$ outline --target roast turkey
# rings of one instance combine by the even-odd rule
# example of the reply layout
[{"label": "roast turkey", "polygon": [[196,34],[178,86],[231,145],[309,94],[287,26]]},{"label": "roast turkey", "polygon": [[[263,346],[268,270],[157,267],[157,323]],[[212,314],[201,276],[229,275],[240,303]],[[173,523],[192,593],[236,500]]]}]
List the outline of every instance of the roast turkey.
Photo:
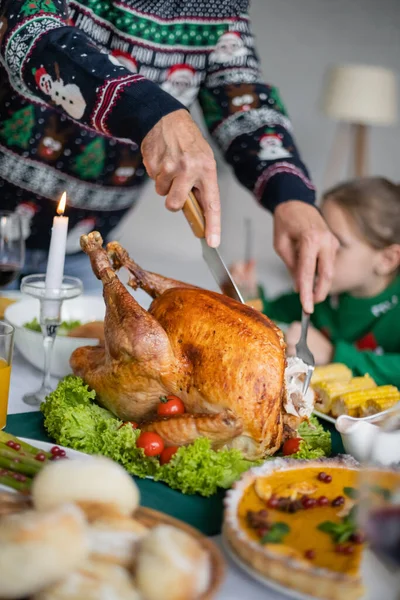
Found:
[{"label": "roast turkey", "polygon": [[[303,400],[299,394],[287,397],[285,378],[285,344],[282,332],[267,316],[226,296],[142,270],[118,243],[113,242],[104,249],[100,233],[94,232],[81,238],[81,246],[90,258],[94,274],[102,281],[106,307],[104,347],[81,347],[72,354],[71,365],[74,372],[96,391],[98,401],[121,419],[140,423],[141,429],[159,432],[168,446],[189,444],[201,436],[208,437],[215,448],[236,446],[249,458],[273,454],[281,445],[285,434],[285,421],[291,424],[286,430],[293,433],[293,427],[310,413],[310,409],[298,410]],[[185,405],[187,414],[164,420],[156,417],[160,398],[169,394],[179,395]],[[129,270],[131,287],[144,289],[154,300],[148,311],[142,308],[121,282],[116,272],[123,267]]]}]

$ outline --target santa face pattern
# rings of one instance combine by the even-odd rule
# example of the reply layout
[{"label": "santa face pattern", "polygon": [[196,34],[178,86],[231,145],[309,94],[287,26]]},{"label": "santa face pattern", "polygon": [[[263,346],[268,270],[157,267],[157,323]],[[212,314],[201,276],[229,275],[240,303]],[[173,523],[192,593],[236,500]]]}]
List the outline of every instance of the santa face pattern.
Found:
[{"label": "santa face pattern", "polygon": [[263,161],[268,161],[286,158],[291,157],[291,153],[285,148],[284,148],[282,140],[283,136],[274,133],[263,135],[260,140],[260,149],[258,153],[258,157]]},{"label": "santa face pattern", "polygon": [[[146,175],[139,150],[141,140],[163,114],[191,105],[199,97],[207,125],[242,183],[254,192],[264,169],[280,158],[290,162],[289,176],[281,194],[266,185],[259,201],[272,210],[277,203],[293,196],[311,203],[314,197],[308,175],[291,138],[290,123],[275,88],[263,84],[249,20],[247,1],[205,0],[36,0],[28,5],[29,14],[22,13],[20,0],[10,0],[0,18],[0,35],[4,41],[0,54],[0,75],[5,83],[0,98],[0,192],[9,205],[32,202],[37,208],[32,216],[29,246],[47,248],[55,204],[64,189],[68,192],[70,224],[77,233],[79,220],[84,220],[85,227],[94,222],[105,236],[137,198]],[[286,139],[282,145],[260,142],[267,126]],[[153,100],[155,111],[149,110],[148,98]],[[71,240],[70,249],[77,246]]]}]

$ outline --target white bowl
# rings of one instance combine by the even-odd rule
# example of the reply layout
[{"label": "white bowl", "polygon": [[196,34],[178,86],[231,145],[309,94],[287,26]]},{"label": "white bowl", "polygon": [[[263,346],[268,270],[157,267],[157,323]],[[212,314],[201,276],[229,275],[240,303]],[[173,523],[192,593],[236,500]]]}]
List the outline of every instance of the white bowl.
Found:
[{"label": "white bowl", "polygon": [[[4,319],[15,328],[14,342],[15,346],[24,358],[36,368],[43,371],[44,361],[43,339],[41,333],[27,329],[24,324],[38,318],[40,310],[39,301],[33,298],[24,298],[6,308]],[[78,320],[84,323],[103,320],[105,315],[105,305],[102,296],[82,296],[64,302],[62,308],[62,320]],[[69,363],[71,355],[76,348],[89,345],[98,345],[98,340],[94,339],[57,336],[54,345],[51,367],[51,374],[56,377],[63,377],[72,372]]]}]

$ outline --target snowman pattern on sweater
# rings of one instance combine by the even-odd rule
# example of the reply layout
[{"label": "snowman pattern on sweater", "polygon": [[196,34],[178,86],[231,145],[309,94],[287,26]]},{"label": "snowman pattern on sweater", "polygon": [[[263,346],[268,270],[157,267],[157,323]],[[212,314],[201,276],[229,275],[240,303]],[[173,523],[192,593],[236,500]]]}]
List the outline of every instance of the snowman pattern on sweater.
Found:
[{"label": "snowman pattern on sweater", "polygon": [[60,106],[73,118],[78,120],[82,118],[86,108],[86,103],[78,86],[72,83],[64,84],[64,81],[60,78],[57,64],[55,68],[58,77],[54,80],[44,67],[42,66],[34,72],[35,81],[38,87],[44,94],[48,95],[56,106]]}]

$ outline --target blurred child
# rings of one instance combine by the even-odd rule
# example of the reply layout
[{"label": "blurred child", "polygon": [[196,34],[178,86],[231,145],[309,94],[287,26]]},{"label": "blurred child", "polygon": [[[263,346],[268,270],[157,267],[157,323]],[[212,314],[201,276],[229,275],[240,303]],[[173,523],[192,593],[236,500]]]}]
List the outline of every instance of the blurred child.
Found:
[{"label": "blurred child", "polygon": [[[308,335],[308,343],[317,364],[340,362],[347,364],[357,376],[368,372],[379,385],[388,384],[400,385],[400,186],[380,177],[370,177],[342,183],[323,195],[322,213],[332,231],[340,242],[330,296],[322,303],[315,307]],[[239,287],[245,287],[247,296],[259,294],[263,302],[263,312],[276,322],[291,324],[285,333],[288,355],[295,355],[295,346],[300,336],[301,305],[298,294],[290,293],[271,301],[266,296],[261,286],[257,286],[255,262],[239,263],[233,266],[232,273]]]}]

